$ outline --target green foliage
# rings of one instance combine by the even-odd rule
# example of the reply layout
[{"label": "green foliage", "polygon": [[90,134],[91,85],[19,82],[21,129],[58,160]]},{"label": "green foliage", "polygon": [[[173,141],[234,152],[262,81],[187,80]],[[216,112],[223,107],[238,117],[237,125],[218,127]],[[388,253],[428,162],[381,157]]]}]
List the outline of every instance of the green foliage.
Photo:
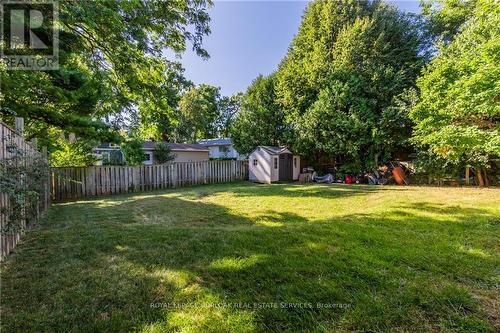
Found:
[{"label": "green foliage", "polygon": [[122,153],[121,150],[111,150],[108,152],[102,153],[102,165],[113,165],[118,166],[125,165],[125,161]]},{"label": "green foliage", "polygon": [[242,108],[232,126],[231,133],[232,141],[237,151],[242,154],[250,153],[257,145],[280,145],[285,143],[286,129],[284,122],[284,114],[277,100],[275,89],[276,78],[274,74],[264,78],[261,74],[252,83],[247,90],[242,100]]},{"label": "green foliage", "polygon": [[39,153],[35,153],[31,150],[27,150],[17,145],[16,140],[11,136],[7,135],[1,139],[1,143],[5,146],[7,154],[0,161],[0,185],[1,193],[7,195],[1,198],[9,200],[2,203],[0,210],[0,214],[6,218],[2,220],[0,235],[10,235],[22,231],[31,226],[38,221],[40,204],[44,199],[44,195],[49,187],[49,166],[45,157]]},{"label": "green foliage", "polygon": [[185,142],[195,143],[198,139],[213,138],[217,136],[217,127],[216,122],[220,115],[218,104],[220,96],[220,88],[204,84],[195,87],[193,87],[182,96],[179,102],[179,121],[177,129],[177,140]]},{"label": "green foliage", "polygon": [[59,2],[60,32],[60,71],[6,71],[0,68],[1,81],[0,86],[0,108],[1,120],[11,123],[14,116],[23,116],[26,120],[28,138],[38,137],[56,149],[52,136],[47,136],[54,128],[76,133],[79,138],[96,138],[103,142],[118,141],[116,129],[131,120],[138,120],[132,125],[145,131],[148,124],[152,125],[151,136],[160,136],[163,132],[172,133],[172,118],[177,104],[179,91],[187,84],[179,64],[168,61],[165,57],[167,49],[177,53],[184,52],[189,42],[197,54],[207,58],[207,53],[201,46],[203,36],[209,33],[207,8],[211,5],[211,1],[128,1],[111,0],[107,1],[63,1]]},{"label": "green foliage", "polygon": [[420,28],[418,17],[400,12],[396,8],[377,1],[370,2],[349,1],[335,2],[315,1],[308,6],[298,33],[277,72],[277,94],[286,115],[286,123],[293,131],[293,144],[295,150],[310,158],[318,154],[338,157],[352,165],[357,165],[359,169],[370,168],[381,160],[389,159],[395,151],[406,144],[411,124],[399,100],[404,99],[427,58],[425,37]]},{"label": "green foliage", "polygon": [[421,0],[422,8],[422,13],[427,17],[429,32],[437,39],[448,44],[459,31],[463,23],[472,17],[477,3],[484,0]]},{"label": "green foliage", "polygon": [[163,142],[158,142],[160,143],[156,143],[153,152],[155,163],[163,164],[174,159],[175,157],[170,148],[169,145]]},{"label": "green foliage", "polygon": [[219,117],[216,122],[217,132],[220,137],[229,137],[230,135],[231,128],[235,120],[237,115],[240,111],[242,102],[243,95],[242,93],[238,93],[230,97],[224,96],[218,100]]},{"label": "green foliage", "polygon": [[430,156],[435,156],[457,166],[463,167],[468,164],[482,166],[487,166],[490,162],[500,156],[500,135],[498,121],[500,114],[500,34],[500,6],[493,1],[479,1],[473,16],[461,25],[460,31],[449,44],[440,46],[438,55],[432,61],[417,82],[421,96],[419,103],[412,109],[411,116],[416,123],[414,141]]},{"label": "green foliage", "polygon": [[130,138],[121,145],[121,151],[123,152],[126,163],[133,166],[142,164],[146,157],[146,156],[143,150],[143,143],[144,143],[142,139],[135,137]]},{"label": "green foliage", "polygon": [[94,165],[97,159],[92,152],[92,148],[96,145],[96,141],[89,141],[85,139],[79,139],[73,143],[63,138],[59,138],[55,143],[58,147],[58,149],[52,152],[49,156],[49,162],[52,167],[81,167]]}]

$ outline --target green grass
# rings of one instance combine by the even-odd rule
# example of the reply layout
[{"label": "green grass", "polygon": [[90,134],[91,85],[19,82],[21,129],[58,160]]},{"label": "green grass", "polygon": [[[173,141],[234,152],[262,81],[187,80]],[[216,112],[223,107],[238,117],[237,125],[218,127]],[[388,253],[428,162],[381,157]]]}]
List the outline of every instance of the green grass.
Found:
[{"label": "green grass", "polygon": [[54,205],[39,227],[29,232],[13,254],[1,265],[1,332],[133,331],[148,332],[184,331],[188,332],[301,331],[412,331],[453,331],[474,332],[499,330],[500,205],[498,189],[353,186],[333,185],[257,185],[246,182],[110,197]]}]

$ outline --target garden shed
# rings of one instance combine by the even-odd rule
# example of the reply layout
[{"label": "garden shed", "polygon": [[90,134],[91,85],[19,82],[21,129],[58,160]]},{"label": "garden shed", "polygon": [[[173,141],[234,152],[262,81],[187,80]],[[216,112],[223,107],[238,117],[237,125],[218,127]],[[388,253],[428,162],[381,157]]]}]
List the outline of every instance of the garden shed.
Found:
[{"label": "garden shed", "polygon": [[300,157],[293,154],[290,150],[285,147],[265,146],[259,146],[249,154],[249,180],[258,182],[269,183],[277,181],[287,181],[298,180],[300,169]]}]

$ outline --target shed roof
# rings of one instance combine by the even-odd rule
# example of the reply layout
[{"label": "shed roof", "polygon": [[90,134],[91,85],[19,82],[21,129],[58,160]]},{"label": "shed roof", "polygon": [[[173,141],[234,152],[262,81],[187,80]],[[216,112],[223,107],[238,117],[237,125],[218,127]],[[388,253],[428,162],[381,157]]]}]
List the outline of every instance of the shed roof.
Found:
[{"label": "shed roof", "polygon": [[259,146],[255,149],[259,149],[259,148],[267,152],[268,154],[273,155],[277,155],[286,153],[287,154],[292,154],[290,150],[289,151],[286,147],[268,146]]}]

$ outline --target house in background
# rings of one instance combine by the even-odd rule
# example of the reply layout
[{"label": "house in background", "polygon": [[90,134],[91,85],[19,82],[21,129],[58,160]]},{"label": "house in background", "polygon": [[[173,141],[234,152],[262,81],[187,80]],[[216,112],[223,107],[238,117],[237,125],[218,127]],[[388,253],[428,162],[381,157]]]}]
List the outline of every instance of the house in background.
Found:
[{"label": "house in background", "polygon": [[211,160],[212,159],[227,159],[246,160],[246,155],[240,155],[235,149],[230,138],[217,138],[215,139],[206,139],[198,141],[198,144],[208,147]]},{"label": "house in background", "polygon": [[300,171],[300,158],[298,155],[294,155],[291,151],[284,147],[264,146],[258,146],[249,156],[249,180],[257,182],[269,183],[277,181],[287,181],[298,180]]},{"label": "house in background", "polygon": [[[189,144],[167,143],[170,148],[172,153],[176,157],[170,162],[200,162],[209,160],[209,149],[203,145],[197,144]],[[109,163],[114,164],[123,164],[125,161],[124,156],[119,146],[111,143],[105,143],[93,149],[94,154],[100,159],[97,163],[97,165],[102,165],[104,160],[105,164]],[[153,153],[156,142],[150,141],[145,141],[143,144],[143,148],[146,158],[142,164],[149,165],[156,164]]]}]

